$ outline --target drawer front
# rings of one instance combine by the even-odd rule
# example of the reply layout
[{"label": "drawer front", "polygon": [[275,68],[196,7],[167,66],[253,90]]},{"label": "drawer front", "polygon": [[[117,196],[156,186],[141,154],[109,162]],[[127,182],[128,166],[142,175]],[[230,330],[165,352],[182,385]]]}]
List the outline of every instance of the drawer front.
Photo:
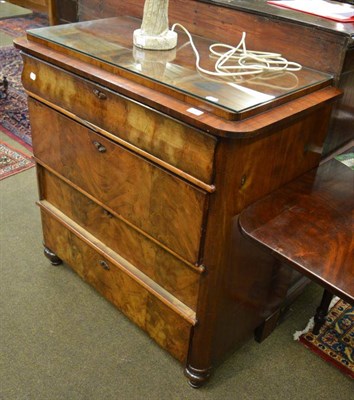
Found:
[{"label": "drawer front", "polygon": [[118,218],[109,213],[103,208],[45,169],[39,168],[40,181],[42,197],[84,228],[98,239],[120,255],[193,310],[196,310],[199,277],[199,273],[177,258],[160,246]]},{"label": "drawer front", "polygon": [[24,55],[24,68],[22,78],[23,84],[26,89],[46,100],[111,133],[185,172],[208,184],[212,184],[213,174],[213,161],[216,142],[215,138],[180,123],[126,98],[114,92],[60,69]]},{"label": "drawer front", "polygon": [[205,193],[129,151],[44,105],[33,100],[29,102],[34,153],[37,158],[53,169],[110,209],[193,264],[198,261],[204,211],[207,197]]},{"label": "drawer front", "polygon": [[150,293],[137,282],[114,265],[105,259],[86,243],[71,232],[55,219],[42,211],[42,220],[45,245],[53,251],[64,261],[72,267],[80,276],[120,310],[137,325],[148,333],[160,346],[164,348],[180,361],[184,362],[187,354],[191,327],[189,323]]}]

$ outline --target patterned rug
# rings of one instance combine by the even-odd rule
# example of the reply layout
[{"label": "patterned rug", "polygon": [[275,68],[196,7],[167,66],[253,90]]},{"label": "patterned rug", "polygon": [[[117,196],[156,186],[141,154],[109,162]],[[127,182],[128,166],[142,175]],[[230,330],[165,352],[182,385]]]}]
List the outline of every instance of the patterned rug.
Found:
[{"label": "patterned rug", "polygon": [[347,375],[354,379],[354,307],[341,300],[339,300],[331,309],[327,316],[327,321],[320,331],[319,335],[313,335],[311,331],[303,333],[299,338],[300,342],[312,351],[317,354],[326,361],[334,365]]},{"label": "patterned rug", "polygon": [[28,156],[20,151],[13,148],[7,144],[0,142],[0,180],[4,179],[10,176],[28,169],[35,165],[34,161]]},{"label": "patterned rug", "polygon": [[0,31],[7,35],[8,35],[14,38],[24,36],[26,30],[40,27],[49,25],[48,19],[46,15],[38,12],[34,12],[28,16],[17,18],[11,18],[5,19],[0,21]]},{"label": "patterned rug", "polygon": [[6,134],[13,137],[13,136],[29,146],[32,144],[30,127],[28,115],[27,97],[25,93],[20,80],[22,68],[22,60],[18,50],[17,50],[12,46],[8,46],[0,48],[0,57],[2,61],[1,76],[7,78],[8,84],[7,96],[5,96],[3,92],[0,98],[0,124]]},{"label": "patterned rug", "polygon": [[[7,96],[2,90],[0,93],[0,126],[5,133],[30,149],[32,144],[30,126],[28,116],[27,97],[21,83],[22,61],[19,51],[12,46],[0,47],[0,56],[1,62],[0,79],[6,78],[8,82]],[[29,29],[48,25],[48,20],[46,16],[38,13],[21,18],[11,18],[0,21],[0,31],[7,35],[15,38],[24,35],[26,30]]]}]

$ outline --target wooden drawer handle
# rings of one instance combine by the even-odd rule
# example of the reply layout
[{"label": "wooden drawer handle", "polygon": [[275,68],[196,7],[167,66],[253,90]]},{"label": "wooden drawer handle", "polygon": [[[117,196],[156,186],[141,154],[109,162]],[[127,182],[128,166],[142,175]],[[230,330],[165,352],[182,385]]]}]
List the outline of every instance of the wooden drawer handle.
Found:
[{"label": "wooden drawer handle", "polygon": [[99,265],[105,270],[110,270],[110,268],[107,262],[103,260],[99,260]]},{"label": "wooden drawer handle", "polygon": [[106,148],[100,143],[98,141],[94,141],[92,142],[93,144],[99,152],[103,153],[106,152]]},{"label": "wooden drawer handle", "polygon": [[101,100],[106,100],[107,98],[106,94],[105,94],[97,89],[93,89],[93,94],[98,98]]}]

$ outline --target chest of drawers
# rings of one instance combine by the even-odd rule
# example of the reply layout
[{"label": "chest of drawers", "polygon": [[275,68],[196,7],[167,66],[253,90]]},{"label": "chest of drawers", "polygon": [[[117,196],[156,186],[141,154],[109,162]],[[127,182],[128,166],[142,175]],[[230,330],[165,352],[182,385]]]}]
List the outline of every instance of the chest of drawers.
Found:
[{"label": "chest of drawers", "polygon": [[[184,364],[191,386],[198,387],[208,379],[211,368],[253,331],[273,309],[274,294],[282,284],[281,275],[268,256],[263,255],[263,270],[242,261],[248,246],[239,235],[238,215],[245,206],[318,164],[320,155],[316,149],[322,146],[326,134],[332,101],[340,94],[331,86],[329,77],[306,70],[298,78],[299,90],[266,97],[267,101],[244,99],[246,106],[242,112],[205,101],[181,83],[181,88],[120,65],[117,59],[119,53],[125,60],[132,50],[124,46],[114,51],[118,39],[126,40],[138,22],[124,18],[40,29],[29,33],[27,38],[18,40],[16,44],[22,50],[24,62],[23,83],[28,93],[34,152],[37,163],[41,213],[46,253],[53,263],[65,262],[161,346]],[[99,56],[84,52],[86,36],[98,33]]]}]

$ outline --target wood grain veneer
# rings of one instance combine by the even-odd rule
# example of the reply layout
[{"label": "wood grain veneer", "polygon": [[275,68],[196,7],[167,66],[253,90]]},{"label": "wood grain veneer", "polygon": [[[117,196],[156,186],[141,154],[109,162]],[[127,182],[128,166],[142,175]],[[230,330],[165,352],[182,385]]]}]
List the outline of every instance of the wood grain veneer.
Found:
[{"label": "wood grain veneer", "polygon": [[[47,212],[43,210],[41,214],[46,246],[52,249],[74,269],[76,273],[92,285],[95,289],[116,306],[137,325],[144,330],[161,346],[170,352],[174,357],[183,362],[187,353],[191,324],[173,311],[154,296],[135,280],[125,273],[111,261],[101,255]],[[72,246],[66,246],[68,242]]]},{"label": "wood grain veneer", "polygon": [[[212,167],[216,141],[214,137],[201,133],[194,129],[171,119],[166,118],[150,109],[142,107],[138,104],[106,88],[47,64],[41,63],[30,57],[24,56],[23,83],[26,90],[55,105],[74,114],[80,118],[92,124],[103,129],[146,152],[207,183],[212,183],[213,171]],[[30,78],[31,73],[37,75],[35,81]]]},{"label": "wood grain veneer", "polygon": [[[33,117],[31,126],[34,152],[37,159],[52,168],[86,192],[104,204],[111,210],[169,247],[193,264],[199,264],[199,254],[204,215],[207,202],[205,193],[177,178],[103,137],[34,100],[29,101],[30,112]],[[105,150],[101,151],[96,146],[102,146]],[[178,192],[178,197],[170,195]],[[45,129],[50,125],[51,129]]]},{"label": "wood grain veneer", "polygon": [[[354,23],[347,23],[343,24],[333,21],[290,10],[286,10],[269,5],[263,0],[212,1],[208,0],[169,0],[169,13],[170,23],[179,22],[186,26],[191,32],[233,45],[238,43],[243,31],[247,32],[248,49],[267,50],[279,52],[289,59],[300,63],[305,66],[329,73],[334,75],[335,83],[345,94],[333,110],[330,129],[324,147],[324,156],[335,151],[353,139],[354,113],[354,71],[353,67],[354,41]],[[143,0],[132,0],[128,4],[117,0],[79,0],[80,20],[88,20],[123,15],[130,15],[142,19]]]},{"label": "wood grain veneer", "polygon": [[197,299],[200,272],[194,266],[182,261],[157,242],[115,216],[89,198],[85,196],[55,175],[42,167],[40,167],[41,199],[47,201],[104,243],[114,251],[121,255],[126,260],[134,265],[186,305],[195,310]]},{"label": "wood grain veneer", "polygon": [[[280,102],[271,102],[260,113],[246,114],[238,121],[227,120],[207,109],[201,116],[190,114],[188,99],[173,97],[173,91],[166,92],[115,73],[120,68],[89,57],[77,57],[56,44],[56,49],[44,40],[34,42],[29,34],[29,40],[20,39],[15,42],[24,54],[25,64],[23,81],[29,97],[34,153],[37,162],[46,253],[51,262],[58,264],[61,258],[183,364],[191,385],[197,388],[208,380],[212,368],[245,339],[270,315],[276,312],[287,291],[288,279],[282,268],[274,263],[272,257],[263,256],[261,270],[248,262],[242,250],[249,249],[238,232],[238,215],[245,207],[318,165],[330,118],[332,105],[340,93],[327,79],[293,96],[291,92]],[[249,248],[254,259],[260,255]]]}]

